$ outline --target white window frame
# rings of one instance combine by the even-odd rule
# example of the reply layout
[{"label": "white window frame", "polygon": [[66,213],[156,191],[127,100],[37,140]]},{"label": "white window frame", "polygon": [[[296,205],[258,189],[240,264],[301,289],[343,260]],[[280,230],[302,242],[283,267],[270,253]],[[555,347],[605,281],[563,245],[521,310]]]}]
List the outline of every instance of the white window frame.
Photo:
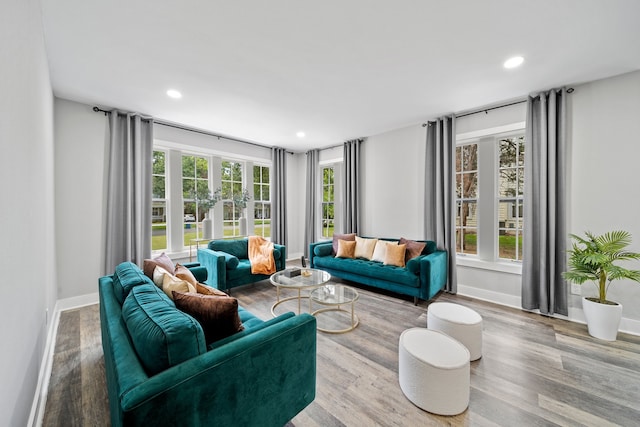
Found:
[{"label": "white window frame", "polygon": [[497,143],[501,138],[518,136],[524,134],[525,122],[517,122],[509,125],[457,135],[456,146],[472,143],[478,143],[478,180],[477,213],[477,255],[463,254],[457,253],[456,261],[458,265],[516,274],[521,274],[523,262],[498,258],[498,178],[499,152]]},{"label": "white window frame", "polygon": [[[272,204],[271,202],[273,197],[271,192],[272,188],[272,169],[269,165],[258,163],[253,163],[252,170],[256,167],[268,169],[269,173],[269,182],[265,184],[262,181],[262,174],[260,174],[258,182],[254,172],[253,177],[253,183],[251,191],[253,191],[253,202],[254,200],[253,217],[255,222],[255,217],[258,206],[261,206],[263,211],[265,206],[269,205],[269,235],[264,235],[264,222],[262,226],[263,233],[258,234],[254,223],[254,234],[259,235],[268,240],[271,240],[271,229],[272,212],[271,208]],[[262,190],[266,185],[269,189],[269,200],[262,200]],[[259,200],[255,193],[255,187],[257,184],[260,189],[260,198]],[[261,218],[262,221],[265,218]]]}]

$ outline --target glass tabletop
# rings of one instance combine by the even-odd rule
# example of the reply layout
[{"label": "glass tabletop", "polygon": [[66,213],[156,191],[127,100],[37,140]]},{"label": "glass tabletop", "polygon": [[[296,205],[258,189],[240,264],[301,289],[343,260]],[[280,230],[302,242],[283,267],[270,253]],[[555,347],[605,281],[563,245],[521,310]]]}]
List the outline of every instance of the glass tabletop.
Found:
[{"label": "glass tabletop", "polygon": [[315,302],[326,305],[337,305],[348,304],[356,301],[359,297],[358,292],[352,287],[341,285],[324,285],[311,291],[310,298]]},{"label": "glass tabletop", "polygon": [[270,278],[271,283],[276,286],[282,287],[299,288],[314,287],[322,285],[331,279],[330,273],[320,270],[308,268],[303,268],[299,269],[286,269],[273,274]]}]

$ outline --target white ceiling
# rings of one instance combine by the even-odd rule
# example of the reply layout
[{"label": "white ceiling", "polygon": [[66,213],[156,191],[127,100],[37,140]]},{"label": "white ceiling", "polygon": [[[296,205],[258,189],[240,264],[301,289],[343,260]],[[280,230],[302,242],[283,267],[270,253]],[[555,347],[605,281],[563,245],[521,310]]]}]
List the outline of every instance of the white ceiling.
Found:
[{"label": "white ceiling", "polygon": [[[85,103],[136,111],[164,120],[249,141],[301,151],[335,145],[354,138],[373,135],[450,113],[464,111],[522,97],[535,91],[584,82],[640,69],[640,0],[354,0],[306,1],[298,0],[188,1],[112,0],[42,0],[46,48],[55,96]],[[501,63],[515,54],[525,57],[525,63],[519,69],[505,70]],[[182,100],[169,99],[165,93],[170,87],[182,91]],[[299,130],[307,133],[303,140],[295,136]]]}]

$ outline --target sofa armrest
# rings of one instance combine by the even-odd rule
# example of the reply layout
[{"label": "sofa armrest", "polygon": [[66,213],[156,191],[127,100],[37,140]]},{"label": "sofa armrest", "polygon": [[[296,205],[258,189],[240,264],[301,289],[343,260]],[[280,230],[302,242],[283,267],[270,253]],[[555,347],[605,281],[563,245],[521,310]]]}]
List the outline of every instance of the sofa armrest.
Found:
[{"label": "sofa armrest", "polygon": [[194,276],[199,283],[205,283],[208,277],[206,267],[202,266],[197,262],[190,262],[188,263],[184,263],[183,266],[188,268]]},{"label": "sofa armrest", "polygon": [[309,245],[309,258],[310,268],[314,268],[314,258],[320,255],[316,255],[316,248],[319,248],[319,252],[323,253],[328,251],[328,255],[332,253],[333,241],[320,241],[318,242],[314,242]]},{"label": "sofa armrest", "polygon": [[222,290],[227,290],[226,281],[226,258],[224,252],[214,251],[207,248],[199,248],[197,252],[197,257],[199,264],[207,269],[207,279],[204,283],[210,286]]},{"label": "sofa armrest", "polygon": [[123,393],[121,397],[125,425],[261,425],[283,426],[315,398],[316,374],[316,319],[308,314],[301,314],[284,320],[196,357],[160,373],[141,384]]},{"label": "sofa armrest", "polygon": [[420,277],[421,287],[425,293],[424,299],[431,299],[436,293],[444,288],[446,284],[448,275],[448,255],[446,251],[438,250],[430,254],[421,256],[420,263]]},{"label": "sofa armrest", "polygon": [[280,256],[276,258],[274,254],[276,269],[277,271],[284,270],[286,267],[286,257],[287,259],[286,251],[286,247],[283,245],[278,244],[274,244],[274,252],[278,252]]}]

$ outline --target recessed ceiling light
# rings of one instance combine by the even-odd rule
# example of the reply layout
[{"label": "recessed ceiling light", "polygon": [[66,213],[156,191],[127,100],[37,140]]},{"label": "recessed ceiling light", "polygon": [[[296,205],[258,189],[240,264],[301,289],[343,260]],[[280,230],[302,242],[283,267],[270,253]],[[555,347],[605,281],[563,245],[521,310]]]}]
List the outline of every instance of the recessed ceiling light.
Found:
[{"label": "recessed ceiling light", "polygon": [[520,56],[516,56],[511,58],[510,58],[503,63],[504,67],[509,69],[514,68],[519,66],[523,63],[524,59],[524,58]]},{"label": "recessed ceiling light", "polygon": [[173,89],[169,89],[166,93],[169,97],[176,99],[178,99],[182,97],[182,94],[178,91]]},{"label": "recessed ceiling light", "polygon": [[306,136],[305,132],[300,131],[296,133],[296,136],[300,138],[304,138]]}]

